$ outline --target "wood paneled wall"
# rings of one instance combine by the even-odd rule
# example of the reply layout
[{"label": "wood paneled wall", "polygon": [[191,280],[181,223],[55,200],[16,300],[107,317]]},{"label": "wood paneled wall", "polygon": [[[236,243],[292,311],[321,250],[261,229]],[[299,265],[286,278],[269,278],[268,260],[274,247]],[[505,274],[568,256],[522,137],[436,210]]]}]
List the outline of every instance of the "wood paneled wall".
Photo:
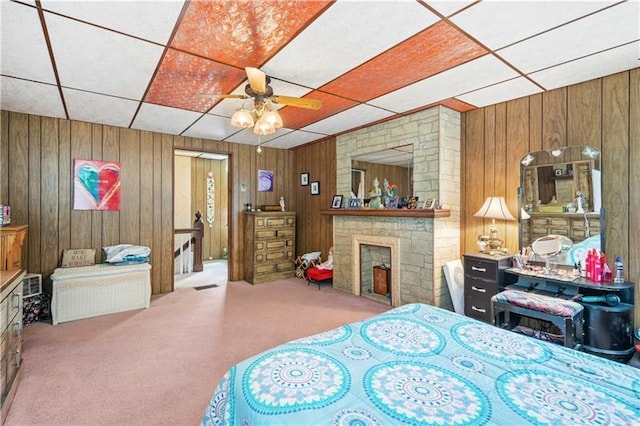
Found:
[{"label": "wood paneled wall", "polygon": [[[297,244],[296,251],[298,255],[321,250],[324,261],[328,251],[333,244],[333,223],[332,216],[321,215],[320,210],[329,209],[336,190],[336,146],[335,137],[326,140],[299,148],[294,150],[295,159],[294,171],[295,175],[294,184],[295,188],[293,192],[297,209],[297,233],[296,238]],[[300,186],[300,174],[305,172],[309,173],[309,182],[316,181],[320,182],[320,195],[311,195],[309,186]]]},{"label": "wood paneled wall", "polygon": [[[153,294],[165,293],[173,290],[173,148],[222,153],[230,155],[228,179],[230,245],[229,270],[230,280],[241,280],[243,267],[242,254],[243,240],[242,211],[246,203],[277,205],[280,195],[289,200],[289,209],[296,209],[292,177],[293,151],[265,148],[257,155],[255,146],[235,144],[127,129],[110,126],[2,111],[0,155],[0,203],[12,205],[12,222],[29,224],[28,238],[25,245],[27,270],[48,277],[59,264],[64,248],[94,248],[100,251],[102,247],[123,243],[139,244],[151,247],[152,280]],[[73,158],[121,161],[121,210],[113,212],[73,210]],[[274,170],[274,192],[257,192],[257,169]],[[246,183],[247,191],[240,191],[240,183]]]},{"label": "wood paneled wall", "polygon": [[[461,245],[463,252],[477,251],[477,235],[487,233],[489,222],[472,216],[486,197],[492,195],[505,195],[510,210],[515,216],[518,210],[517,191],[519,184],[520,160],[527,152],[574,145],[589,145],[602,150],[602,163],[603,207],[606,213],[605,249],[609,257],[622,256],[627,280],[640,284],[640,170],[640,68],[468,112],[463,117],[462,193],[464,200],[461,215],[463,240]],[[511,251],[518,251],[518,228],[515,222],[499,223],[499,233]],[[640,308],[635,308],[635,327],[640,323]],[[640,306],[640,291],[636,291],[635,298],[636,306]]]},{"label": "wood paneled wall", "polygon": [[[191,218],[195,221],[195,213],[199,210],[202,214],[202,220],[204,224],[203,249],[203,260],[220,259],[224,248],[229,249],[228,232],[229,188],[227,166],[228,160],[214,160],[198,158],[193,158],[191,162]],[[214,180],[214,214],[212,224],[207,221],[207,180],[211,172]]]}]

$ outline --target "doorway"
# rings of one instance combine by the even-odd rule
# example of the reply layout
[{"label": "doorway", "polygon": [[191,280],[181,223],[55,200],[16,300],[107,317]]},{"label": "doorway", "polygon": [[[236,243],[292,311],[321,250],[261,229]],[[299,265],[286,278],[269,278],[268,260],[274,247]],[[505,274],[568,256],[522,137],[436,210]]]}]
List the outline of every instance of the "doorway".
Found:
[{"label": "doorway", "polygon": [[[225,285],[229,277],[228,261],[230,236],[229,231],[229,155],[176,149],[174,155],[174,252],[179,252],[181,247],[188,257],[192,253],[184,250],[185,242],[189,240],[189,235],[179,234],[179,230],[193,228],[197,212],[200,212],[203,224],[202,251],[203,271],[195,272],[179,267],[180,261],[174,262],[174,289],[188,287],[197,287],[209,285]],[[192,258],[188,260],[192,263]]]}]

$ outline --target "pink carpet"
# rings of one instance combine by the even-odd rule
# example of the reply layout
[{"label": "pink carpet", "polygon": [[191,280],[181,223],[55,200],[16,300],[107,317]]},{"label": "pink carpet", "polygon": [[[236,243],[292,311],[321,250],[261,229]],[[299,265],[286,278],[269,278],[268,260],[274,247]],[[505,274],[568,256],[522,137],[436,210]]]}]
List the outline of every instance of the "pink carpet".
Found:
[{"label": "pink carpet", "polygon": [[34,323],[24,328],[22,379],[5,425],[197,425],[219,379],[232,364],[283,342],[324,331],[386,311],[390,306],[323,286],[321,290],[299,279],[293,278],[254,286],[240,281],[205,290],[182,288],[170,294],[152,297],[151,308],[69,322],[53,326],[47,323]]}]

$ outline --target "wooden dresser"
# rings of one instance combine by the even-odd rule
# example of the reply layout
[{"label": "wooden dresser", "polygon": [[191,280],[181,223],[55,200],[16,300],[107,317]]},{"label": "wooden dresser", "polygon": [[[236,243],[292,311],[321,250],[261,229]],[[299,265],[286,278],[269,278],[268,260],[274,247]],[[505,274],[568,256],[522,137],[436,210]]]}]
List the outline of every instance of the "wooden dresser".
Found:
[{"label": "wooden dresser", "polygon": [[244,278],[248,283],[257,284],[295,276],[295,240],[296,218],[295,212],[287,211],[285,212],[245,212]]},{"label": "wooden dresser", "polygon": [[0,279],[1,283],[0,300],[0,328],[1,332],[0,343],[0,390],[1,418],[4,423],[19,382],[22,347],[22,280],[25,275],[22,263],[22,247],[26,234],[27,226],[2,226],[0,230]]}]

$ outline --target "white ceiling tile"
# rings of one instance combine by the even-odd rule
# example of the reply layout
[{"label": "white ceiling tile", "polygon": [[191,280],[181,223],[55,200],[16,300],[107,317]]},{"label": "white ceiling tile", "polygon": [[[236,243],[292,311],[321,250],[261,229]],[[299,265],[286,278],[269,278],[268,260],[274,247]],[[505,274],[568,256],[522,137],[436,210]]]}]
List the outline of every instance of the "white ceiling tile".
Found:
[{"label": "white ceiling tile", "polygon": [[42,4],[44,9],[56,12],[88,22],[162,44],[167,43],[182,9],[184,2],[174,0],[154,1],[59,1],[43,0]]},{"label": "white ceiling tile", "polygon": [[243,129],[224,140],[227,142],[230,142],[244,144],[255,145],[259,144],[258,143],[259,138],[262,144],[272,139],[285,134],[292,131],[292,129],[284,128],[284,127],[276,130],[275,134],[262,136],[258,137],[258,135],[254,134],[251,128]]},{"label": "white ceiling tile", "polygon": [[261,68],[268,74],[287,81],[294,81],[308,87],[317,88],[389,48],[436,22],[438,18],[427,9],[416,2],[397,1],[393,2],[338,1],[334,4]]},{"label": "white ceiling tile", "polygon": [[444,1],[436,0],[431,1],[426,1],[426,3],[435,9],[440,13],[445,16],[449,16],[472,3],[473,3],[477,0],[456,1],[448,0]]},{"label": "white ceiling tile", "polygon": [[35,8],[8,1],[0,1],[2,32],[1,40],[0,71],[3,75],[13,76],[25,79],[55,84],[55,76],[37,12]]},{"label": "white ceiling tile", "polygon": [[237,127],[232,126],[230,123],[230,118],[207,114],[201,118],[182,134],[185,136],[202,138],[221,141],[241,130]]},{"label": "white ceiling tile", "polygon": [[292,148],[312,142],[317,140],[326,138],[325,135],[302,131],[292,131],[272,140],[268,142],[265,146],[283,149],[288,149]]},{"label": "white ceiling tile", "polygon": [[548,90],[570,85],[635,68],[640,66],[640,41],[623,46],[570,62],[535,73],[530,74],[529,77],[540,84]]},{"label": "white ceiling tile", "polygon": [[33,114],[51,117],[66,118],[64,108],[58,90],[56,86],[1,76],[0,83],[0,107],[3,110]]},{"label": "white ceiling tile", "polygon": [[63,88],[63,93],[70,119],[122,127],[128,127],[137,109],[138,102],[126,99],[119,98],[71,89]]},{"label": "white ceiling tile", "polygon": [[477,107],[482,107],[541,92],[543,90],[523,77],[520,77],[465,94],[455,98]]},{"label": "white ceiling tile", "polygon": [[359,105],[307,126],[302,129],[302,130],[320,133],[327,135],[340,133],[350,129],[380,120],[392,116],[392,112],[364,104]]},{"label": "white ceiling tile", "polygon": [[368,102],[369,104],[395,111],[400,113],[422,107],[444,99],[452,98],[472,90],[517,77],[518,74],[492,55],[487,55],[451,69],[434,76]]},{"label": "white ceiling tile", "polygon": [[593,15],[498,51],[498,54],[524,73],[530,73],[571,60],[640,39],[639,10],[640,2],[633,1],[619,4],[597,14]]},{"label": "white ceiling tile", "polygon": [[483,1],[469,8],[452,18],[452,22],[477,39],[486,46],[494,50],[543,32],[574,19],[579,18],[615,3],[615,1]]},{"label": "white ceiling tile", "polygon": [[180,134],[200,117],[201,113],[156,105],[147,103],[143,103],[131,127],[135,129],[154,131],[170,134]]},{"label": "white ceiling tile", "polygon": [[146,42],[47,13],[46,19],[62,86],[140,100],[145,91],[162,53],[162,47]]}]

